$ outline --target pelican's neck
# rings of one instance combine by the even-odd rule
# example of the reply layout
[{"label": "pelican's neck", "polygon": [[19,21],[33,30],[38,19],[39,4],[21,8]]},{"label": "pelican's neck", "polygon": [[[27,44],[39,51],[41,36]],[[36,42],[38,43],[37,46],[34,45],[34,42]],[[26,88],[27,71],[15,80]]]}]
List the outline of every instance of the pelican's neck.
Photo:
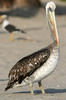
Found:
[{"label": "pelican's neck", "polygon": [[2,27],[3,25],[3,28],[7,26],[9,23],[9,22],[6,18],[3,22]]},{"label": "pelican's neck", "polygon": [[52,19],[54,19],[51,24],[51,18],[50,20],[48,16],[49,16],[48,12],[47,11],[46,15],[47,13],[47,17],[49,25],[51,31],[51,35],[52,35],[54,41],[56,41],[56,43],[59,47],[59,38],[57,28],[56,22],[55,13],[53,17],[55,17]]}]

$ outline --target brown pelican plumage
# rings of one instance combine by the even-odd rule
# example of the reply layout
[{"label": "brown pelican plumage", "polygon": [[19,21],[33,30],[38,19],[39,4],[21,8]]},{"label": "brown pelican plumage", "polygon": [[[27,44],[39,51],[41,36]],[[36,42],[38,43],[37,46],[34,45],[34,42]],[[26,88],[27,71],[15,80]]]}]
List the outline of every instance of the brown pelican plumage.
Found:
[{"label": "brown pelican plumage", "polygon": [[1,21],[3,29],[5,29],[9,34],[10,32],[10,40],[14,40],[14,33],[18,33],[18,32],[22,33],[26,33],[26,32],[22,30],[11,24],[10,23],[8,19],[8,16],[6,15],[1,15],[0,18],[2,21]]},{"label": "brown pelican plumage", "polygon": [[48,4],[47,2],[46,9],[46,14],[50,29],[51,29],[51,31],[53,38],[53,43],[52,43],[48,46],[28,56],[23,58],[16,63],[12,68],[9,73],[8,78],[9,76],[9,81],[6,88],[4,89],[7,90],[10,88],[14,87],[23,86],[29,84],[30,84],[31,89],[31,93],[33,93],[33,86],[32,86],[34,82],[38,82],[38,84],[43,94],[44,92],[44,91],[42,87],[41,81],[54,71],[54,70],[56,67],[58,63],[59,57],[59,42],[58,33],[56,25],[55,15],[55,11],[56,5],[55,6],[54,2],[49,2]]}]

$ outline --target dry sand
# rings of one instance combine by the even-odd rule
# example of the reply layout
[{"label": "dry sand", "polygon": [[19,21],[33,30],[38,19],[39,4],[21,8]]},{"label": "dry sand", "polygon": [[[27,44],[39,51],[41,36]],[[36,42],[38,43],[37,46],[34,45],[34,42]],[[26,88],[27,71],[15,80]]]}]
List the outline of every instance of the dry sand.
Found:
[{"label": "dry sand", "polygon": [[[66,62],[65,64],[66,60],[66,16],[62,15],[63,16],[56,16],[58,29],[59,33],[60,41],[60,58],[58,66],[54,72],[48,77],[42,81],[42,83],[46,93],[45,95],[41,94],[41,92],[38,87],[37,84],[38,83],[34,84],[34,89],[36,93],[36,95],[35,96],[31,95],[29,86],[22,87],[13,89],[11,89],[5,92],[4,90],[6,86],[7,82],[7,79],[8,73],[12,66],[19,60],[25,56],[30,54],[37,50],[41,49],[42,48],[51,43],[51,38],[50,31],[48,27],[44,10],[40,9],[36,16],[35,17],[27,18],[10,17],[9,19],[12,24],[15,25],[20,28],[25,30],[27,33],[26,35],[22,34],[14,34],[14,36],[15,40],[11,42],[9,39],[9,34],[6,33],[2,28],[0,24],[0,100],[33,100],[65,100],[66,98]],[[29,36],[32,37],[32,40],[29,40],[25,39]]]}]

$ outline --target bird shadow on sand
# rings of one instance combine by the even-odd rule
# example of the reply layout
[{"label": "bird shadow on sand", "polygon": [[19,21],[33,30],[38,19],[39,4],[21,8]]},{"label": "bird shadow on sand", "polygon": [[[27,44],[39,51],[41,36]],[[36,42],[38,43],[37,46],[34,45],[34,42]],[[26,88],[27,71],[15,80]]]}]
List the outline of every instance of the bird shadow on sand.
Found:
[{"label": "bird shadow on sand", "polygon": [[[39,27],[34,27],[28,28],[24,28],[25,31],[30,31],[42,30],[44,28],[41,26]],[[28,32],[26,32],[26,33],[27,33]]]},{"label": "bird shadow on sand", "polygon": [[[12,42],[19,41],[22,41],[20,40],[27,42],[25,41],[32,42],[41,43],[43,41],[38,40],[28,37],[19,37],[15,38]],[[2,31],[0,31],[0,34],[9,34],[9,33]]]},{"label": "bird shadow on sand", "polygon": [[[49,88],[51,89],[46,89],[45,92],[47,94],[53,94],[62,93],[66,93],[66,89],[56,89],[52,88],[54,89]],[[19,92],[14,92],[11,94],[30,94],[32,92],[30,91],[23,91]],[[43,93],[39,90],[35,90],[34,92],[36,95],[41,94]]]},{"label": "bird shadow on sand", "polygon": [[8,33],[4,31],[0,31],[0,34],[8,34]]},{"label": "bird shadow on sand", "polygon": [[19,41],[22,40],[26,42],[26,41],[31,42],[41,43],[42,41],[31,38],[23,37],[19,37],[15,39],[15,41]]},{"label": "bird shadow on sand", "polygon": [[52,94],[61,93],[66,93],[66,89],[60,89],[48,88],[50,89],[46,89],[45,92],[48,93]]},{"label": "bird shadow on sand", "polygon": [[5,79],[0,79],[0,82],[8,81],[10,79],[7,79],[3,78]]}]

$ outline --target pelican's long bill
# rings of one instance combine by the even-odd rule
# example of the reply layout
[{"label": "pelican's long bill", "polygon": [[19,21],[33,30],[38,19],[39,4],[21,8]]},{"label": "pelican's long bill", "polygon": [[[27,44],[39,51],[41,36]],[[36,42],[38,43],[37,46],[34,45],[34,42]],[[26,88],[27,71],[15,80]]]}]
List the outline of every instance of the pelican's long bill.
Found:
[{"label": "pelican's long bill", "polygon": [[48,9],[47,7],[47,13],[46,11],[47,15],[47,16],[49,24],[52,34],[54,33],[53,37],[56,41],[59,46],[59,41],[57,28],[56,23],[55,15],[55,11],[53,10],[49,7]]}]

